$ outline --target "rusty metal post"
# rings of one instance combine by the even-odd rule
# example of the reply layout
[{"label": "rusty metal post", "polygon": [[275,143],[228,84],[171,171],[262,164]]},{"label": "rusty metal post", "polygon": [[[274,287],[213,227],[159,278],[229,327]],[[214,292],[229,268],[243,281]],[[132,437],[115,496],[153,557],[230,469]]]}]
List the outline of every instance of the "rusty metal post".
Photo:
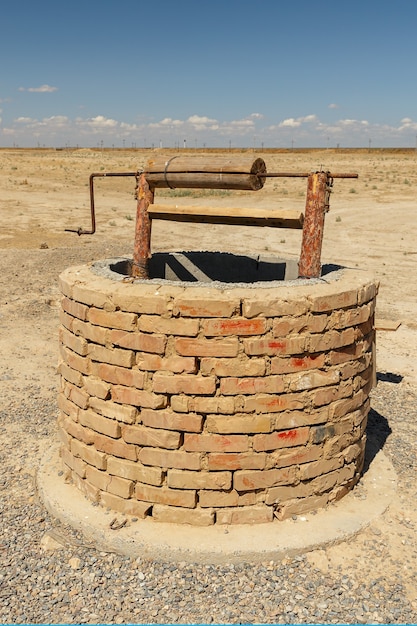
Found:
[{"label": "rusty metal post", "polygon": [[148,261],[151,255],[151,222],[148,215],[148,206],[154,202],[154,190],[148,184],[145,174],[141,173],[139,177],[137,189],[137,209],[135,233],[135,238],[132,268],[132,277],[141,278],[145,279],[149,278],[148,267]]},{"label": "rusty metal post", "polygon": [[301,252],[299,264],[299,278],[316,278],[320,276],[321,270],[321,256],[325,213],[328,209],[329,205],[329,194],[330,190],[329,181],[329,174],[326,172],[316,172],[308,176],[307,192],[302,241]]}]

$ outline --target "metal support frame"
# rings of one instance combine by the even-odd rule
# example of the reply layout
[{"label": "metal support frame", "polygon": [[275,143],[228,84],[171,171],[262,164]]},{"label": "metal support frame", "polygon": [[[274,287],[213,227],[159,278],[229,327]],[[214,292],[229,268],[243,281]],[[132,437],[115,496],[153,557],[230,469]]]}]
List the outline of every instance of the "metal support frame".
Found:
[{"label": "metal support frame", "polygon": [[[307,190],[298,278],[319,278],[321,271],[321,257],[325,214],[329,209],[329,199],[334,178],[358,178],[358,174],[348,173],[333,173],[320,171],[312,173],[299,173],[285,172],[269,173],[264,171],[255,175],[261,178],[292,177],[307,178]],[[79,235],[88,234],[94,234],[96,229],[94,191],[94,178],[101,177],[135,176],[137,183],[136,187],[137,209],[135,231],[135,238],[131,273],[133,278],[149,279],[148,263],[151,253],[151,220],[148,214],[148,208],[154,201],[155,187],[148,181],[146,171],[138,172],[94,173],[90,175],[90,198],[91,228],[66,229],[66,231],[75,232]],[[176,174],[193,174],[185,171]]]}]

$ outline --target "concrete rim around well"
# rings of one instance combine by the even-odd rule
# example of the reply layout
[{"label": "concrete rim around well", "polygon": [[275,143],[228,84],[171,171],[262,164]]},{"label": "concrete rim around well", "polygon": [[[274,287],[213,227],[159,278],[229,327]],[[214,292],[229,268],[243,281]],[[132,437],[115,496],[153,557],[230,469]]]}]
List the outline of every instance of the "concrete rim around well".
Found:
[{"label": "concrete rim around well", "polygon": [[[355,497],[355,488],[338,502],[314,514],[306,514],[293,519],[265,524],[198,527],[194,526],[162,523],[148,519],[132,522],[130,517],[93,505],[75,486],[64,482],[61,471],[58,443],[52,441],[42,460],[37,475],[37,486],[40,497],[50,514],[79,531],[96,549],[136,557],[148,558],[158,561],[179,561],[214,564],[223,563],[256,562],[281,559],[285,556],[292,556],[344,541],[355,535],[383,513],[393,500],[396,491],[397,479],[393,465],[369,437],[367,445],[367,455],[372,451],[372,459],[364,461],[367,469],[360,481],[362,498]],[[110,523],[116,517],[119,523],[127,518],[127,525],[117,530],[110,530]]]}]

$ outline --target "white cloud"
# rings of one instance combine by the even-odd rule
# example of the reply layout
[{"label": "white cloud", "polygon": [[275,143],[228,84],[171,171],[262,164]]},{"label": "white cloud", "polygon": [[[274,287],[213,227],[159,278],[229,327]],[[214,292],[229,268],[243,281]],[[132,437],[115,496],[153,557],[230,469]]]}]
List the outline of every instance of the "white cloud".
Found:
[{"label": "white cloud", "polygon": [[317,115],[307,115],[307,116],[295,118],[288,118],[279,123],[278,127],[284,127],[297,128],[301,126],[306,123],[312,123],[317,121]]},{"label": "white cloud", "polygon": [[21,86],[18,90],[22,92],[28,91],[26,92],[43,93],[51,93],[56,91],[59,89],[56,87],[54,87],[47,84],[44,84],[38,87],[30,87],[26,88]]},{"label": "white cloud", "polygon": [[339,109],[339,105],[335,103],[330,103],[328,106],[329,109]]},{"label": "white cloud", "polygon": [[111,129],[117,127],[119,123],[115,119],[107,118],[101,115],[99,115],[92,118],[87,119],[77,118],[77,124],[84,126],[90,127],[91,129],[99,131],[105,129]]}]

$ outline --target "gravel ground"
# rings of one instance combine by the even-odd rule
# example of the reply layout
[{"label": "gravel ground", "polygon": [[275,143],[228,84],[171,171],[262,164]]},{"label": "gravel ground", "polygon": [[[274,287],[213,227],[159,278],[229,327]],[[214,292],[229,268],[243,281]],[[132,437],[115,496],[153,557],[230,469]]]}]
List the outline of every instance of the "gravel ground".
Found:
[{"label": "gravel ground", "polygon": [[[231,565],[195,565],[182,562],[160,563],[97,551],[72,529],[51,518],[37,497],[35,475],[43,451],[55,435],[56,405],[56,375],[38,385],[32,363],[41,363],[45,355],[28,354],[17,344],[18,369],[4,358],[0,374],[0,488],[1,492],[0,583],[0,621],[12,623],[278,623],[414,623],[417,616],[417,597],[415,582],[417,573],[416,542],[417,515],[414,505],[417,489],[415,482],[416,470],[417,387],[394,374],[380,374],[378,387],[373,391],[369,430],[392,461],[399,478],[398,495],[385,514],[351,540],[325,549],[274,562]],[[9,282],[10,299],[0,311],[1,323],[6,334],[17,324],[15,314],[20,309],[19,323],[35,319],[33,336],[49,337],[47,329],[57,325],[56,288],[54,281],[40,287],[32,274],[31,281],[23,279],[13,290]],[[50,275],[71,263],[51,251],[48,264]],[[22,310],[21,298],[12,294],[23,291],[28,288],[26,308]],[[52,344],[47,350],[48,360],[56,351]],[[35,283],[36,297],[29,288],[29,282]],[[116,256],[122,252],[114,248],[109,254]],[[96,250],[91,250],[91,258],[99,258]]]},{"label": "gravel ground", "polygon": [[[26,402],[12,402],[0,414],[0,418],[9,442],[1,451],[2,522],[0,592],[1,622],[98,623],[203,623],[207,622],[248,623],[355,623],[360,622],[415,623],[417,603],[410,598],[416,572],[415,519],[411,519],[400,506],[394,504],[375,525],[347,543],[331,548],[274,562],[233,565],[195,565],[182,562],[158,563],[98,551],[84,543],[82,536],[50,517],[37,497],[34,479],[39,455],[55,430],[56,405],[54,399],[44,399],[36,388],[29,388]],[[379,438],[398,473],[400,489],[407,504],[415,494],[416,456],[414,446],[415,437],[416,393],[395,383],[381,382],[373,399],[375,408],[371,413],[369,427]],[[395,525],[399,527],[397,540],[404,550],[399,553],[390,536]],[[339,558],[343,552],[347,560]]]}]

